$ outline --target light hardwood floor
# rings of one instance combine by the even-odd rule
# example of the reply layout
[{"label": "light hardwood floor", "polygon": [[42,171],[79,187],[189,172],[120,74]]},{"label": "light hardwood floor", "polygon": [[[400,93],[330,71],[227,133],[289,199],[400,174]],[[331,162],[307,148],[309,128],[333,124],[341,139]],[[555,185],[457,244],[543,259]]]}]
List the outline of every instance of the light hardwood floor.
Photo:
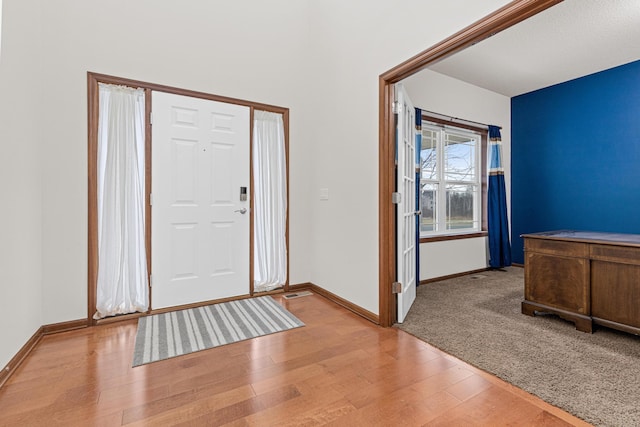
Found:
[{"label": "light hardwood floor", "polygon": [[290,300],[274,297],[305,323],[305,327],[133,368],[131,364],[136,328],[135,320],[42,337],[38,346],[0,391],[0,425],[19,426],[220,425],[243,426],[311,426],[315,425],[356,426],[462,426],[485,425],[566,426],[587,424],[500,380],[468,365],[397,329],[378,327],[320,296],[314,295]]}]

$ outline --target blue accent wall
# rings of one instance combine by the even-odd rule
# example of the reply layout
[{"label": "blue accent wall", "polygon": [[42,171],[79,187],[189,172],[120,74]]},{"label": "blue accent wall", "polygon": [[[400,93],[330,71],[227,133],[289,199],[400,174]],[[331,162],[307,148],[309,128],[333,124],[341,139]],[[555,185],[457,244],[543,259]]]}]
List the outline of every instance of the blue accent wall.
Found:
[{"label": "blue accent wall", "polygon": [[524,263],[522,234],[526,233],[564,229],[613,232],[640,233],[640,60],[631,63],[512,98],[512,262]]}]

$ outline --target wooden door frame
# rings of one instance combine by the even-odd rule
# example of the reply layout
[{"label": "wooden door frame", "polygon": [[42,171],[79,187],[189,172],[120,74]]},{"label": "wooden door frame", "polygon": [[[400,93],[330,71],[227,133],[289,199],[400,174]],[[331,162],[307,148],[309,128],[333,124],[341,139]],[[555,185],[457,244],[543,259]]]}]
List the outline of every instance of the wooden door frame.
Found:
[{"label": "wooden door frame", "polygon": [[[288,108],[227,97],[163,85],[96,73],[87,72],[88,119],[88,295],[87,326],[118,320],[124,320],[142,316],[141,312],[97,320],[93,319],[96,309],[98,262],[97,189],[97,160],[99,105],[99,83],[113,84],[145,89],[145,243],[147,255],[148,275],[152,272],[151,257],[151,208],[150,203],[151,175],[151,123],[150,116],[152,91],[157,91],[249,107],[250,111],[249,119],[250,133],[249,139],[250,153],[250,212],[254,211],[253,203],[254,199],[252,156],[253,126],[254,110],[260,110],[282,114],[284,123],[287,202],[289,207],[289,112]],[[254,227],[253,214],[250,218],[249,281],[249,296],[254,295],[253,282],[253,249]],[[284,286],[284,292],[289,290],[289,216],[287,212],[286,223],[287,270],[287,280]],[[191,307],[227,300],[243,298],[242,296],[187,305]],[[150,304],[152,290],[150,286],[149,291]],[[167,311],[167,308],[157,311]],[[151,310],[146,313],[156,312]]]},{"label": "wooden door frame", "polygon": [[392,292],[392,284],[396,279],[396,262],[395,245],[396,241],[395,222],[395,207],[392,203],[392,194],[395,190],[395,123],[392,105],[394,98],[394,85],[404,79],[424,69],[430,65],[487,38],[559,3],[564,0],[515,0],[482,19],[474,23],[444,40],[396,66],[379,76],[379,323],[383,326],[392,326],[397,318],[395,297]]}]

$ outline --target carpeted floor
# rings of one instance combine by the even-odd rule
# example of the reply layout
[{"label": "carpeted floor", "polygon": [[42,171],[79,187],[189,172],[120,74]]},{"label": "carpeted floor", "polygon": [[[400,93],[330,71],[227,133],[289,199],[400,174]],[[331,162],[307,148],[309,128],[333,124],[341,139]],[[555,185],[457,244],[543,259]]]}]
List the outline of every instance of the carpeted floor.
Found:
[{"label": "carpeted floor", "polygon": [[531,317],[521,314],[520,305],[523,297],[524,281],[522,268],[510,267],[504,271],[490,271],[418,286],[416,300],[405,322],[399,328],[471,364],[495,375],[595,425],[608,426],[640,426],[640,337],[600,327],[592,334],[576,331],[573,324],[551,315]]}]

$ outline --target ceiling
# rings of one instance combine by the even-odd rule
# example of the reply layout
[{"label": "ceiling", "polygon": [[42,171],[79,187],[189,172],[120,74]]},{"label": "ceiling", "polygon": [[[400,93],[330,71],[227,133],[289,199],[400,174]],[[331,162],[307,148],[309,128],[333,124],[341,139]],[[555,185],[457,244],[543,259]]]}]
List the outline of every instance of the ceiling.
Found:
[{"label": "ceiling", "polygon": [[640,59],[640,0],[566,0],[546,10],[463,51],[430,66],[429,69],[495,92],[511,97],[631,62]]}]

